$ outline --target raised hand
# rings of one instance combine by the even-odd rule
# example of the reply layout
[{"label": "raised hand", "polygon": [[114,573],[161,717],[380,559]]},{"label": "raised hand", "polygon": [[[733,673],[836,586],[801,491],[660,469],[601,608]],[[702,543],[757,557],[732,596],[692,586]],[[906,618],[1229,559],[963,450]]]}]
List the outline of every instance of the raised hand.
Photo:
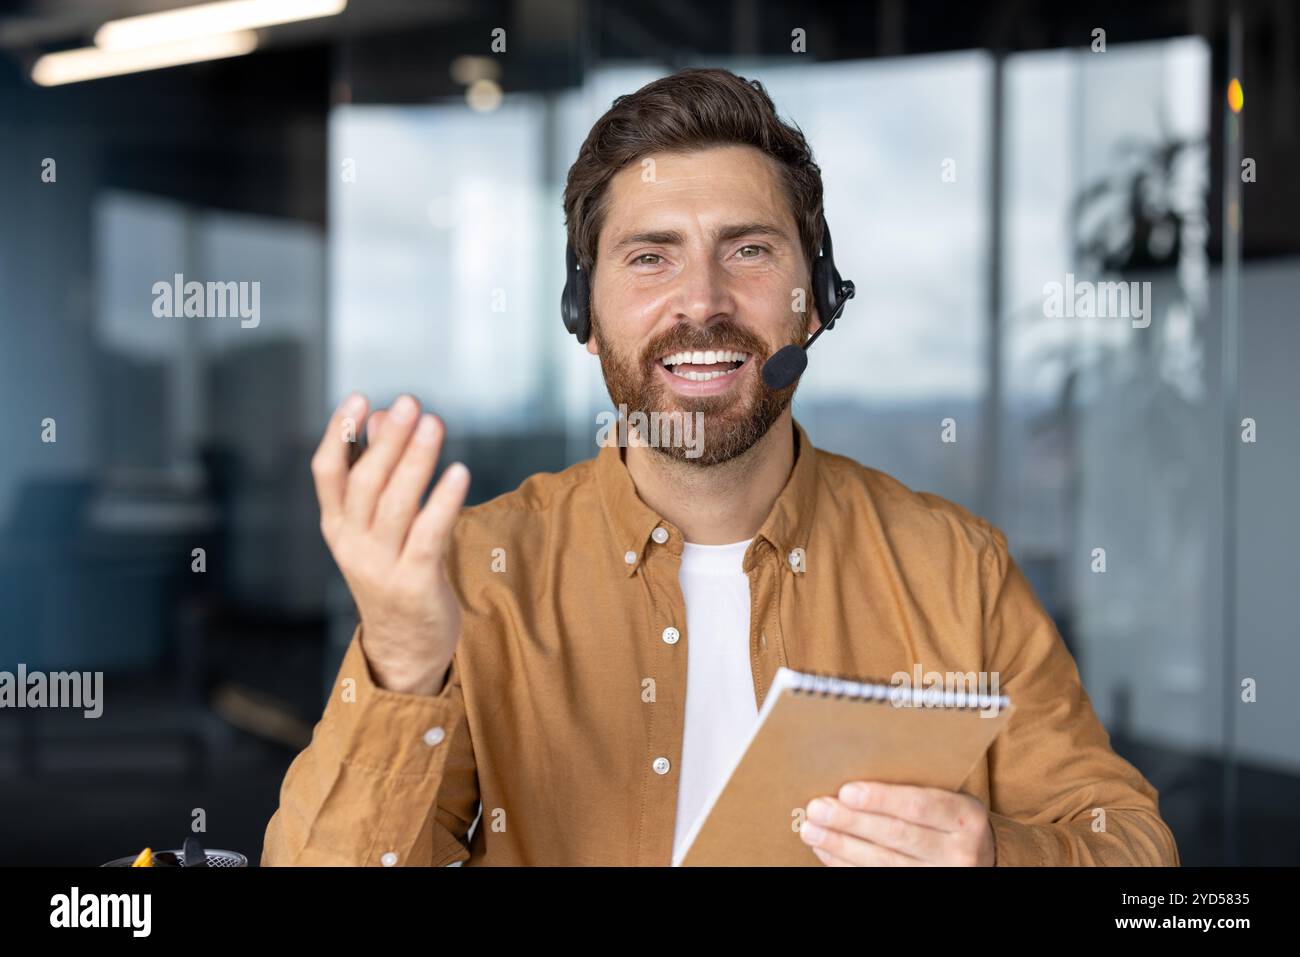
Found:
[{"label": "raised hand", "polygon": [[446,469],[422,508],[419,501],[435,470],[445,432],[442,422],[431,413],[422,413],[414,397],[402,395],[387,412],[376,411],[368,424],[369,447],[349,468],[354,442],[368,410],[368,399],[355,393],[334,412],[311,462],[323,536],[350,589],[362,622],[362,645],[376,684],[402,693],[435,694],[441,690],[459,638],[460,609],[443,567],[453,527],[468,491],[469,473],[464,465],[456,462]]}]

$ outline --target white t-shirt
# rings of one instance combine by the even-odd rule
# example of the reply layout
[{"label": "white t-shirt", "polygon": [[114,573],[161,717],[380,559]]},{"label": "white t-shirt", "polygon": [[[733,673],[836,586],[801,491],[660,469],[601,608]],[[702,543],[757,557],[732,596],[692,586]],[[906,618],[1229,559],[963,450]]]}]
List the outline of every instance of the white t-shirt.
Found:
[{"label": "white t-shirt", "polygon": [[717,546],[684,544],[679,575],[687,616],[685,633],[688,657],[683,749],[681,757],[674,843],[675,854],[709,796],[721,785],[739,751],[753,730],[757,717],[749,650],[750,599],[748,580],[741,567],[749,541]]}]

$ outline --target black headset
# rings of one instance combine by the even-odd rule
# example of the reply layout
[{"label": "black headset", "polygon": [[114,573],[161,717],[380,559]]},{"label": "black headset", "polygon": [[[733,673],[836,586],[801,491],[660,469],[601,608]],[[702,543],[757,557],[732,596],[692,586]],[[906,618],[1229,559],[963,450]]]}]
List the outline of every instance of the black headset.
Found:
[{"label": "black headset", "polygon": [[[821,220],[823,231],[822,249],[812,266],[812,281],[814,300],[822,325],[805,345],[805,349],[825,330],[832,328],[848,300],[854,297],[855,287],[853,281],[843,280],[834,263],[831,233],[823,213]],[[566,281],[561,298],[562,317],[566,329],[581,343],[587,343],[591,331],[590,314],[590,289],[587,274],[581,269],[571,242],[566,247]]]}]

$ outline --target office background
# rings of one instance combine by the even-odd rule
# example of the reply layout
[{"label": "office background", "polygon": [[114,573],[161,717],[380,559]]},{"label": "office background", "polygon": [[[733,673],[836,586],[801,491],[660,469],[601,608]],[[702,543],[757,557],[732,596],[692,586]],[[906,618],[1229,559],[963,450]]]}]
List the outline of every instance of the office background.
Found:
[{"label": "office background", "polygon": [[[597,362],[563,332],[557,309],[563,278],[562,181],[589,127],[617,96],[683,66],[723,66],[764,82],[782,115],[806,131],[823,172],[839,267],[859,293],[811,359],[793,408],[817,444],[961,503],[999,526],[1070,648],[1115,747],[1153,782],[1186,864],[1300,864],[1300,631],[1295,610],[1300,391],[1290,361],[1300,350],[1300,228],[1297,5],[1290,0],[1106,2],[661,2],[649,7],[588,2],[354,0],[341,15],[262,29],[247,56],[47,88],[30,79],[40,54],[86,45],[105,20],[184,5],[170,0],[23,0],[0,17],[0,670],[103,670],[103,717],[54,710],[0,711],[0,864],[97,863],[151,846],[178,847],[201,808],[209,844],[257,856],[286,765],[307,740],[353,624],[351,603],[319,534],[308,460],[333,405],[355,388],[382,405],[409,390],[449,422],[448,453],[472,465],[474,503],[595,453],[596,414],[609,406]],[[155,318],[153,283],[184,279],[260,282],[260,321]],[[1150,323],[1046,315],[1044,285],[1068,280],[1151,283]],[[1227,105],[1234,76],[1245,91],[1240,114]],[[941,442],[942,420],[956,422],[957,442]]]}]

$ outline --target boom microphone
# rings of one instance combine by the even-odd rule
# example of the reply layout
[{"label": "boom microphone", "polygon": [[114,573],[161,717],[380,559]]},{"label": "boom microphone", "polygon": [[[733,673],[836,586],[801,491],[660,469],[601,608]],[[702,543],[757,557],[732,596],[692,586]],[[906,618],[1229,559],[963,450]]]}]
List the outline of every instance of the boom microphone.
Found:
[{"label": "boom microphone", "polygon": [[763,381],[772,391],[779,391],[790,386],[802,375],[808,364],[807,351],[816,340],[830,325],[825,323],[802,345],[790,344],[777,351],[763,366],[761,372]]}]

